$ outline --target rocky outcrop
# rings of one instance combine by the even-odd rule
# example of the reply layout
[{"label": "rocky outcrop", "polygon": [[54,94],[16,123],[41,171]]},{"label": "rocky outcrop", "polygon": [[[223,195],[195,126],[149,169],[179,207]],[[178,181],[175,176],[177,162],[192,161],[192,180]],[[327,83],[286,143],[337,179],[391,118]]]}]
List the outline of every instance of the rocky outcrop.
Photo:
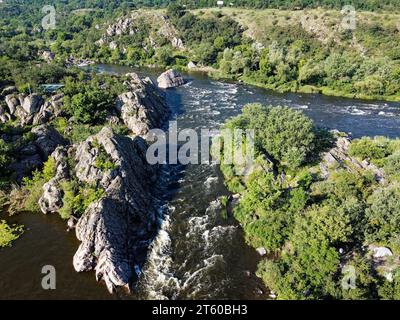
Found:
[{"label": "rocky outcrop", "polygon": [[58,146],[67,144],[67,142],[53,127],[46,125],[41,125],[32,129],[32,133],[34,133],[36,137],[35,143],[41,156],[43,160],[46,160]]},{"label": "rocky outcrop", "polygon": [[9,86],[5,88],[4,88],[1,93],[2,96],[4,96],[17,92],[17,88],[14,86]]},{"label": "rocky outcrop", "polygon": [[135,33],[139,30],[135,27],[134,20],[134,19],[130,17],[123,17],[119,19],[115,23],[107,27],[106,34],[109,36],[130,35],[136,34]]},{"label": "rocky outcrop", "polygon": [[22,106],[26,113],[30,115],[36,113],[39,109],[43,101],[42,97],[34,93],[24,97],[22,104],[21,102]]},{"label": "rocky outcrop", "polygon": [[187,65],[187,68],[190,69],[196,69],[197,67],[197,66],[194,62],[190,61]]},{"label": "rocky outcrop", "polygon": [[130,90],[120,95],[117,100],[116,105],[116,111],[121,117],[126,126],[136,135],[145,136],[150,129],[160,127],[169,116],[169,109],[162,94],[154,84],[148,79],[141,80],[137,74],[131,73],[126,75],[130,80],[126,83]]},{"label": "rocky outcrop", "polygon": [[[35,135],[33,140],[18,147],[16,147],[16,161],[10,165],[10,169],[15,172],[17,181],[21,181],[23,177],[30,175],[32,171],[39,169],[58,146],[67,144],[64,139],[56,130],[49,126],[45,125],[41,125],[32,129],[31,132]],[[5,134],[0,137],[8,143],[12,143],[18,146],[22,138],[20,134]]]},{"label": "rocky outcrop", "polygon": [[50,63],[54,60],[55,56],[56,55],[52,52],[48,50],[44,50],[39,52],[39,55],[41,58],[42,59],[48,63]]},{"label": "rocky outcrop", "polygon": [[5,101],[8,107],[9,111],[9,112],[11,115],[15,114],[17,106],[21,105],[20,104],[19,100],[16,96],[12,94],[8,94],[5,98]]},{"label": "rocky outcrop", "polygon": [[176,71],[177,70],[169,69],[160,75],[157,79],[158,85],[159,87],[164,89],[169,88],[176,87],[184,84],[185,82],[181,74]]},{"label": "rocky outcrop", "polygon": [[0,105],[0,122],[3,123],[10,121],[12,118],[12,117],[2,105]]},{"label": "rocky outcrop", "polygon": [[69,173],[67,161],[68,157],[66,147],[58,146],[51,156],[55,162],[56,172],[55,176],[45,183],[43,187],[43,193],[39,201],[39,205],[41,210],[44,214],[57,212],[62,208],[63,204],[63,192],[60,185],[61,181],[69,178]]},{"label": "rocky outcrop", "polygon": [[6,95],[4,100],[7,106],[3,116],[0,115],[0,119],[3,123],[16,118],[22,126],[29,125],[38,125],[46,123],[50,121],[56,117],[61,115],[63,102],[63,94],[55,94],[46,99],[39,95],[34,93],[29,95],[23,94],[9,93],[11,94]]},{"label": "rocky outcrop", "polygon": [[119,36],[133,35],[139,32],[139,30],[143,30],[145,24],[149,32],[147,39],[148,40],[141,45],[146,51],[148,43],[154,49],[160,47],[154,39],[159,38],[163,38],[170,42],[173,47],[180,50],[186,49],[181,38],[179,38],[178,32],[174,26],[167,17],[157,12],[153,12],[133,11],[130,15],[119,18],[115,23],[109,25],[101,38],[95,43],[100,46],[107,45],[111,48],[117,49],[118,45],[115,41]]},{"label": "rocky outcrop", "polygon": [[[73,259],[74,269],[79,272],[91,270],[95,270],[97,280],[103,279],[109,291],[113,292],[119,286],[129,286],[136,277],[135,272],[135,265],[139,263],[141,253],[147,250],[146,243],[154,235],[156,222],[156,213],[152,196],[152,189],[157,177],[157,168],[148,164],[145,157],[147,146],[145,142],[141,137],[132,138],[115,135],[110,128],[103,128],[100,133],[89,138],[77,147],[76,156],[77,165],[76,170],[78,180],[83,183],[89,183],[103,189],[105,195],[100,200],[93,202],[79,220],[76,226],[76,235],[81,244]],[[103,171],[96,165],[97,156],[101,152],[100,147],[115,165],[113,170]]]},{"label": "rocky outcrop", "polygon": [[56,117],[60,116],[62,114],[63,98],[64,96],[61,92],[60,94],[56,94],[50,97],[50,99],[43,104],[35,115],[33,119],[33,125],[38,125],[43,124],[48,122]]},{"label": "rocky outcrop", "polygon": [[323,153],[322,158],[320,165],[321,174],[324,179],[328,178],[330,174],[331,170],[328,168],[342,168],[349,171],[362,170],[368,170],[374,173],[376,180],[383,184],[386,183],[384,170],[372,164],[367,160],[360,161],[357,159],[349,155],[350,139],[347,137],[338,137],[336,141],[336,145],[332,149],[327,152]]}]

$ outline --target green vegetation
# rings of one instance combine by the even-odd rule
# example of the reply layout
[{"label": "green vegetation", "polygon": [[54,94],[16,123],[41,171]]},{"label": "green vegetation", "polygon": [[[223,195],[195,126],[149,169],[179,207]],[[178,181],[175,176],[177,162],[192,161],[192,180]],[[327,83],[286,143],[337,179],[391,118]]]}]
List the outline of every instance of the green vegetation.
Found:
[{"label": "green vegetation", "polygon": [[81,186],[75,181],[64,181],[61,185],[62,189],[64,193],[63,202],[63,206],[60,210],[59,213],[62,219],[69,219],[72,215],[77,216],[81,216],[92,202],[99,200],[104,196],[104,189],[86,185]]},{"label": "green vegetation", "polygon": [[62,80],[64,87],[62,90],[65,94],[64,101],[64,110],[67,116],[73,117],[75,123],[80,124],[90,124],[94,125],[104,123],[107,115],[114,106],[117,95],[127,89],[123,83],[124,79],[120,79],[114,76],[92,74],[89,79],[85,80],[85,75],[80,73],[73,77],[67,77]]},{"label": "green vegetation", "polygon": [[[320,153],[330,147],[329,143],[322,144],[316,141],[330,135],[315,129],[309,119],[297,111],[280,107],[274,108],[248,104],[241,115],[228,121],[225,128],[255,128],[256,161],[249,173],[243,176],[234,176],[235,166],[220,165],[229,189],[241,193],[241,199],[233,213],[243,227],[246,241],[255,248],[263,247],[271,254],[259,264],[258,274],[270,289],[277,293],[279,299],[359,299],[392,298],[398,295],[398,280],[389,283],[377,270],[368,250],[362,249],[371,244],[386,246],[398,255],[400,251],[398,232],[400,225],[399,211],[400,195],[397,176],[387,172],[384,183],[379,183],[373,172],[348,163],[343,167],[329,167],[329,177],[322,178],[317,160]],[[366,158],[378,160],[383,164],[400,150],[398,141],[377,137],[376,139],[364,138],[351,142],[350,153],[362,160]],[[341,266],[353,266],[357,272],[356,289],[343,289],[342,282],[345,273]],[[289,157],[274,150],[278,144],[282,144],[281,151],[290,150]],[[395,264],[393,274],[395,279],[400,268]],[[233,179],[242,187],[238,190],[232,183]],[[294,130],[294,126],[301,123],[302,130]],[[285,149],[286,140],[292,149]],[[274,126],[281,128],[275,131]]]},{"label": "green vegetation", "polygon": [[[13,0],[1,5],[8,14],[0,15],[1,56],[0,61],[0,85],[16,84],[21,92],[38,91],[39,84],[59,82],[74,73],[73,69],[66,69],[62,66],[70,57],[90,59],[103,63],[114,63],[135,66],[145,66],[149,65],[185,69],[189,61],[193,61],[200,67],[211,67],[215,69],[212,76],[235,79],[279,91],[319,92],[330,95],[377,99],[400,100],[400,54],[398,25],[399,15],[393,10],[380,13],[363,12],[358,10],[379,10],[396,8],[398,0],[352,2],[357,10],[357,24],[354,30],[341,29],[342,15],[339,10],[344,3],[333,1],[233,1],[230,8],[187,10],[215,5],[215,1],[202,1],[194,3],[162,1],[146,1],[138,3],[134,7],[129,1],[118,1],[111,4],[100,1],[56,1],[54,5],[60,13],[57,17],[57,28],[53,30],[40,30],[42,0],[28,9],[18,5],[12,8]],[[89,87],[76,92],[69,102],[70,110],[77,120],[85,123],[102,118],[110,97],[96,87]],[[131,8],[137,14],[133,20],[134,33],[114,36],[100,46],[97,41],[105,35],[107,26],[116,22],[118,17],[127,16]],[[167,25],[183,42],[184,48],[173,47],[170,39],[158,31]],[[39,54],[44,50],[51,50],[56,56],[51,64],[43,62]],[[167,9],[149,10],[136,8],[146,6],[165,7],[168,3]],[[100,101],[99,94],[103,100],[100,110],[95,110],[91,107]],[[247,8],[278,8],[259,10],[235,8],[235,6]],[[17,23],[17,16],[24,21],[23,27]],[[319,6],[337,10],[313,9]],[[165,22],[161,15],[167,15],[169,19]],[[88,105],[88,110],[83,109],[82,105]],[[114,43],[110,49],[110,40]]]},{"label": "green vegetation", "polygon": [[23,226],[19,226],[13,225],[11,226],[6,223],[6,221],[2,220],[0,222],[0,248],[11,246],[11,243],[22,235],[23,231]]},{"label": "green vegetation", "polygon": [[36,212],[40,210],[38,203],[39,199],[43,192],[43,185],[47,182],[52,178],[53,178],[56,172],[55,161],[53,158],[49,157],[49,159],[45,163],[42,171],[37,170],[33,173],[31,178],[27,177],[23,179],[23,184],[19,192],[26,195],[23,202],[19,203],[17,211],[23,211]]}]

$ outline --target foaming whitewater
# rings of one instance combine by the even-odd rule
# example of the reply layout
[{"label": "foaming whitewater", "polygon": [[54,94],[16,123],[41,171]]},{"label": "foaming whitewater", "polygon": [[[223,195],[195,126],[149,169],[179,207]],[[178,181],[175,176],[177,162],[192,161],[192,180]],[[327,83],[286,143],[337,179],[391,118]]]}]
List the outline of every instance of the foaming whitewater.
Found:
[{"label": "foaming whitewater", "polygon": [[[216,299],[226,297],[225,288],[229,284],[228,269],[228,264],[224,256],[226,252],[225,245],[233,242],[234,235],[238,232],[238,227],[230,225],[221,225],[221,205],[219,201],[212,201],[203,216],[186,217],[181,223],[183,227],[182,233],[178,234],[171,227],[171,219],[180,218],[175,216],[176,211],[170,208],[164,211],[165,216],[158,234],[154,240],[150,249],[147,261],[143,269],[139,286],[147,299]],[[177,237],[174,242],[171,238],[172,233]]]}]

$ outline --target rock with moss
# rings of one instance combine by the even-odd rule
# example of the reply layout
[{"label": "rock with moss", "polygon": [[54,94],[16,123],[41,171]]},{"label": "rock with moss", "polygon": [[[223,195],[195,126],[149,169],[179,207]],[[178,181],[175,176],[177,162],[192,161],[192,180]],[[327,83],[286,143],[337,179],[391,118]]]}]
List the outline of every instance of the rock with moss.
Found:
[{"label": "rock with moss", "polygon": [[345,136],[337,137],[335,146],[330,150],[322,154],[322,158],[323,160],[320,164],[321,173],[323,178],[327,179],[330,174],[336,170],[329,170],[342,168],[348,171],[357,170],[367,170],[372,172],[375,176],[376,180],[382,184],[386,184],[385,173],[382,168],[379,168],[365,159],[361,161],[349,155],[350,139]]}]

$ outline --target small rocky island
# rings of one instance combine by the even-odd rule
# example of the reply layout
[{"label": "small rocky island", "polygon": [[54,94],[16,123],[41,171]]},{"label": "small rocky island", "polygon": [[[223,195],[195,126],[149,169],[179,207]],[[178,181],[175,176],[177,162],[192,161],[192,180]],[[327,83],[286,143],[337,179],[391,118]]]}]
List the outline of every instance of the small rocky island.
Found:
[{"label": "small rocky island", "polygon": [[163,73],[157,78],[158,86],[161,88],[165,89],[170,88],[177,87],[184,84],[185,82],[181,74],[177,72],[177,71],[173,69],[169,69]]}]

